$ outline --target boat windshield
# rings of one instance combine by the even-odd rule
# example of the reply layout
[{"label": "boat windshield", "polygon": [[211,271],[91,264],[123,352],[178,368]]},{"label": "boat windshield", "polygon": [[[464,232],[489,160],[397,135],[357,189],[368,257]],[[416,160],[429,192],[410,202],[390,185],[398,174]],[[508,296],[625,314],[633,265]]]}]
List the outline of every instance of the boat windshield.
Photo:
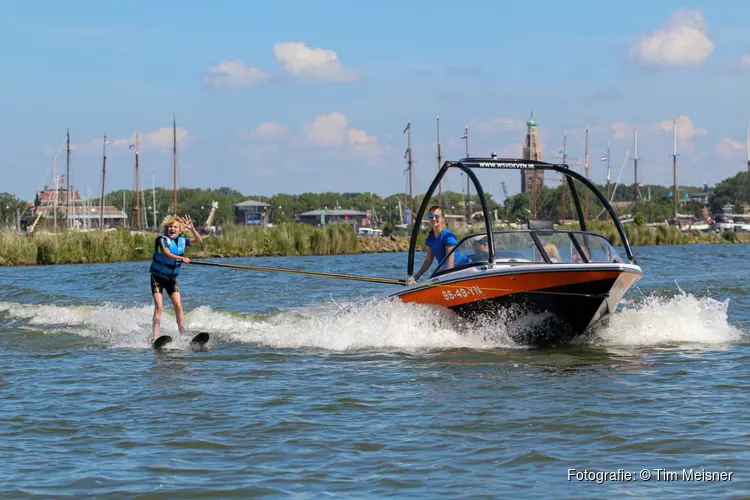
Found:
[{"label": "boat windshield", "polygon": [[[623,262],[616,250],[601,234],[576,231],[542,231],[522,230],[493,232],[493,240],[495,252],[495,262],[501,264],[546,264],[550,263],[619,262]],[[486,233],[476,233],[463,238],[452,251],[467,256],[471,262],[448,269],[448,256],[440,263],[433,276],[478,265],[487,264],[489,260],[487,238]],[[580,256],[582,251],[586,257]]]}]

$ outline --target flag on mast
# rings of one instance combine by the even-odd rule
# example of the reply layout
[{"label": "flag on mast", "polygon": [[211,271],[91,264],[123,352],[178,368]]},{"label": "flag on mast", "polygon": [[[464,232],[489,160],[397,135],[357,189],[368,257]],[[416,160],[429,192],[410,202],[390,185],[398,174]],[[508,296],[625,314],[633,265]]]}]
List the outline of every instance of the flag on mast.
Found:
[{"label": "flag on mast", "polygon": [[467,127],[463,133],[462,132],[461,139],[465,140],[468,139],[468,129]]}]

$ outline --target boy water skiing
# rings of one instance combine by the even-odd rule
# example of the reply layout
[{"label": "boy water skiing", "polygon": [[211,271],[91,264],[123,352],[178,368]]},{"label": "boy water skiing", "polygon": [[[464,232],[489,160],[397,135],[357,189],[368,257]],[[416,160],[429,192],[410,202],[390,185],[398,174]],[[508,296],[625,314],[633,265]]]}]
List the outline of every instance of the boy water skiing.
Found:
[{"label": "boy water skiing", "polygon": [[[173,304],[179,332],[181,336],[185,334],[184,310],[182,305],[180,291],[177,280],[182,264],[190,264],[190,259],[184,256],[187,247],[202,243],[201,236],[194,226],[191,217],[182,218],[175,216],[167,216],[162,223],[163,233],[156,238],[150,272],[150,281],[152,294],[154,302],[153,329],[153,340],[158,339],[163,309],[163,293],[165,289]],[[181,235],[186,228],[192,233],[194,240]]]}]

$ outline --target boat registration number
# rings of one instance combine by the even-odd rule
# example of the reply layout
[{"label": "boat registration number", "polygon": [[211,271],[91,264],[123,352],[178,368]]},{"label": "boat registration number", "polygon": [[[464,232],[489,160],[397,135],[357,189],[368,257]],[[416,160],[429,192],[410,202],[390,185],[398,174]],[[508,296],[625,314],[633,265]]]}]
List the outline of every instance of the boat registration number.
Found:
[{"label": "boat registration number", "polygon": [[472,296],[483,295],[481,288],[477,286],[472,286],[468,287],[464,287],[458,288],[451,290],[443,290],[442,294],[445,300],[453,300],[461,298],[467,298]]}]

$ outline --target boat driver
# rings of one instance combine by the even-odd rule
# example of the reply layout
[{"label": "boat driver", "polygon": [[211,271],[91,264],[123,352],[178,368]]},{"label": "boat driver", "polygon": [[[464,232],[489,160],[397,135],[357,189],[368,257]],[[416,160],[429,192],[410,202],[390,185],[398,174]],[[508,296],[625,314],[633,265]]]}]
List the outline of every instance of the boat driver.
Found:
[{"label": "boat driver", "polygon": [[451,252],[458,242],[454,233],[446,227],[445,219],[441,208],[437,206],[432,206],[429,210],[428,219],[431,225],[431,231],[425,240],[426,252],[426,257],[419,271],[413,276],[409,276],[409,283],[415,283],[430,267],[435,257],[440,265],[446,255],[450,254],[444,268],[449,269],[471,263],[471,259],[457,250],[451,254]]},{"label": "boat driver", "polygon": [[489,258],[489,249],[488,242],[486,234],[485,236],[475,238],[472,243],[472,248],[474,253],[471,257],[473,262],[487,262]]}]

